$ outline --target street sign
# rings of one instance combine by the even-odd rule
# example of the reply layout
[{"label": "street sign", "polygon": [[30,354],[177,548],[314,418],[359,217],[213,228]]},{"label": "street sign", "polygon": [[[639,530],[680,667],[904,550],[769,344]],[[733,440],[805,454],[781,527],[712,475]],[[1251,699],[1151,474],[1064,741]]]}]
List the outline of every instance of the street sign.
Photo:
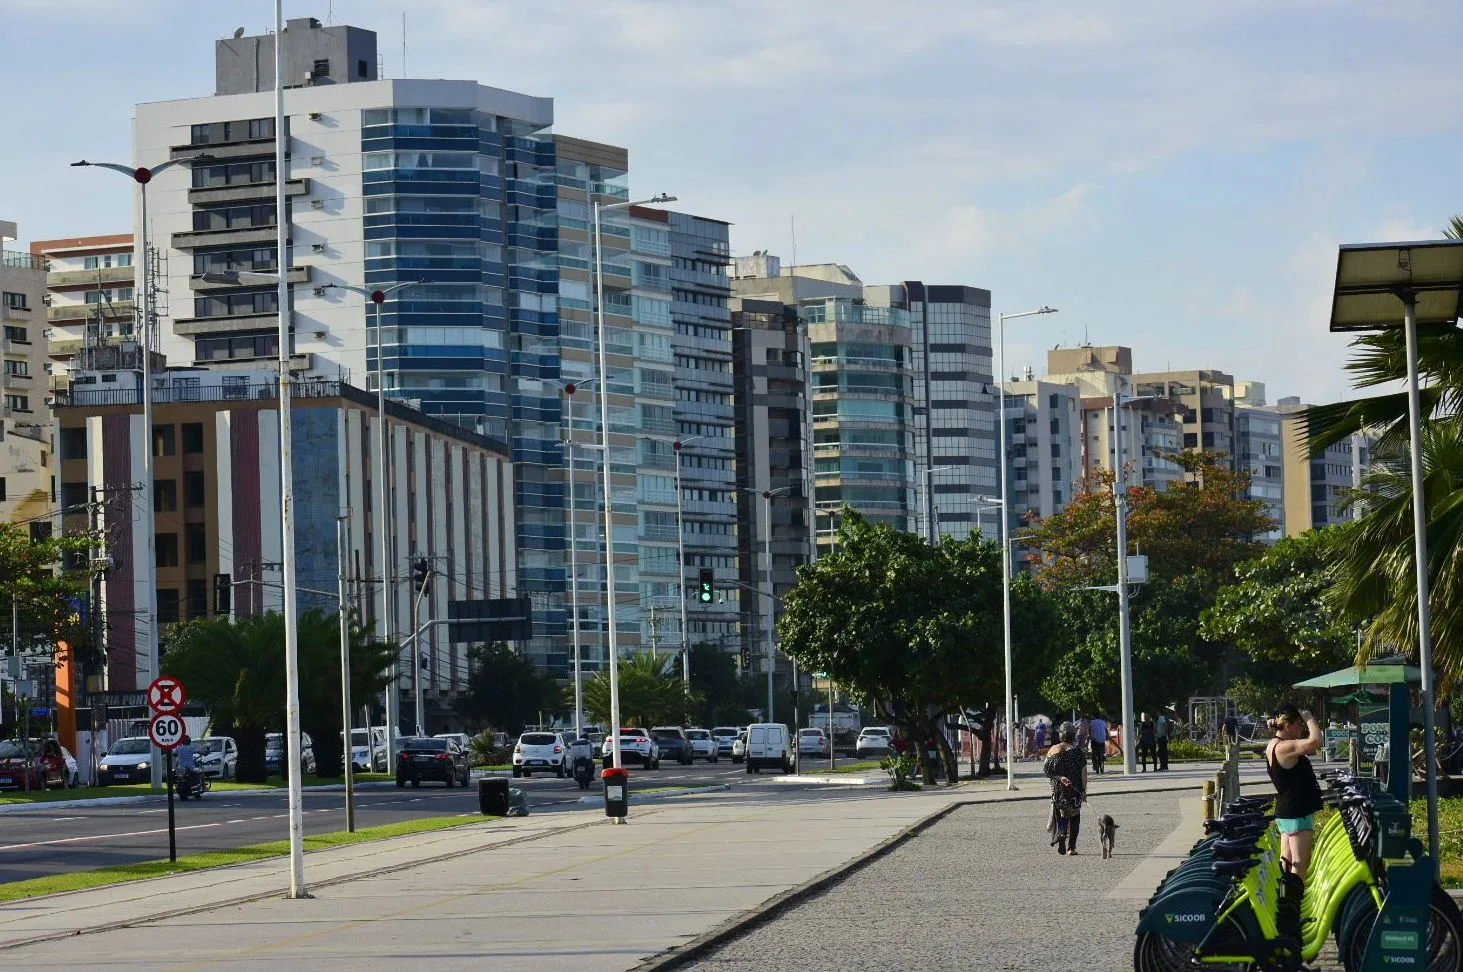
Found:
[{"label": "street sign", "polygon": [[172,750],[180,744],[185,733],[185,726],[182,718],[174,714],[163,713],[154,716],[149,725],[149,736],[153,743],[163,750]]},{"label": "street sign", "polygon": [[177,714],[181,710],[186,699],[183,683],[171,676],[161,676],[152,682],[148,690],[148,705],[157,713]]}]

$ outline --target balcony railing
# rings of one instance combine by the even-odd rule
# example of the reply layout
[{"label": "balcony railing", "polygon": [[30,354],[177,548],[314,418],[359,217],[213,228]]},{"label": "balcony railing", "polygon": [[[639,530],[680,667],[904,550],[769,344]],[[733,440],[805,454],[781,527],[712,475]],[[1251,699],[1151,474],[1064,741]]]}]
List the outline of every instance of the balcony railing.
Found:
[{"label": "balcony railing", "polygon": [[[153,389],[153,404],[208,403],[238,401],[271,400],[278,397],[278,383],[272,382],[233,382],[205,387],[171,384]],[[70,391],[58,392],[55,397],[55,407],[97,407],[139,405],[141,401],[140,388],[109,389],[74,387]],[[291,397],[297,399],[310,399],[340,397],[345,383],[338,380],[307,379],[291,382]]]},{"label": "balcony railing", "polygon": [[35,270],[44,269],[44,259],[27,252],[6,249],[0,251],[0,263],[9,268]]}]

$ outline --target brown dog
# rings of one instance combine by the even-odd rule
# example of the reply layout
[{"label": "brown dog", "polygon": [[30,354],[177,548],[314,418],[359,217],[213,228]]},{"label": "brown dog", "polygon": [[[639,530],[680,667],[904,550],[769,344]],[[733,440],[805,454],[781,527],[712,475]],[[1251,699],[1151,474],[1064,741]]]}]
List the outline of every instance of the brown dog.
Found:
[{"label": "brown dog", "polygon": [[1115,841],[1115,832],[1118,826],[1110,815],[1104,813],[1099,819],[1098,827],[1102,858],[1107,859],[1113,856]]}]

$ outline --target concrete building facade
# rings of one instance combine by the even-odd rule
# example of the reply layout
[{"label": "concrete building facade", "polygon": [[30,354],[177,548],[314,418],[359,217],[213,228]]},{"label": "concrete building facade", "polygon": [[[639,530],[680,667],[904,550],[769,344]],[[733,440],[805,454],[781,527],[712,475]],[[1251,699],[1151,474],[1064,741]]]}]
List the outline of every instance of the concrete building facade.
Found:
[{"label": "concrete building facade", "polygon": [[30,252],[3,247],[5,242],[19,238],[16,223],[0,221],[0,348],[0,520],[8,522],[37,521],[46,518],[52,509],[51,484],[51,419],[46,348],[45,263]]},{"label": "concrete building facade", "polygon": [[[1084,474],[1082,448],[1083,399],[1077,385],[1032,378],[1005,384],[1006,406],[1003,430],[1007,436],[1008,488],[1014,522],[1019,523],[1050,516],[1063,511],[1081,485]],[[983,511],[993,533],[1000,509],[992,508]]]},{"label": "concrete building facade", "polygon": [[1284,530],[1286,536],[1295,536],[1310,529],[1322,529],[1333,524],[1361,518],[1365,511],[1365,504],[1346,504],[1351,490],[1359,489],[1371,464],[1375,438],[1363,433],[1354,434],[1328,448],[1319,456],[1311,456],[1302,414],[1306,406],[1296,396],[1280,398],[1275,407],[1280,422],[1284,481]]},{"label": "concrete building facade", "polygon": [[57,386],[62,388],[75,360],[85,347],[114,343],[132,335],[136,309],[136,270],[134,266],[134,241],[131,233],[34,241],[30,252],[42,260],[46,269],[48,348],[52,374],[59,380]]}]

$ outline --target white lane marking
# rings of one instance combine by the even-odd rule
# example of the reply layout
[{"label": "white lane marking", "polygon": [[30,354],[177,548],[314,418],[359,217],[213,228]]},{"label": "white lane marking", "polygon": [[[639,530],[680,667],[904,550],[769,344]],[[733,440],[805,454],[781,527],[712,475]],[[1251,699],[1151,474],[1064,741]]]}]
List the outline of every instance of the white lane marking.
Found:
[{"label": "white lane marking", "polygon": [[162,809],[157,809],[137,811],[140,814],[151,814],[162,813],[166,812],[166,808],[160,808]]},{"label": "white lane marking", "polygon": [[50,822],[65,822],[86,819],[81,816],[67,816],[69,817],[51,818]]},{"label": "white lane marking", "polygon": [[[149,836],[167,833],[167,828],[153,830],[121,833],[111,833],[58,839],[0,846],[0,852],[14,850],[61,845],[90,841],[115,839],[136,836]],[[213,828],[222,825],[216,822],[207,824],[189,825],[175,828],[176,831]]]}]

